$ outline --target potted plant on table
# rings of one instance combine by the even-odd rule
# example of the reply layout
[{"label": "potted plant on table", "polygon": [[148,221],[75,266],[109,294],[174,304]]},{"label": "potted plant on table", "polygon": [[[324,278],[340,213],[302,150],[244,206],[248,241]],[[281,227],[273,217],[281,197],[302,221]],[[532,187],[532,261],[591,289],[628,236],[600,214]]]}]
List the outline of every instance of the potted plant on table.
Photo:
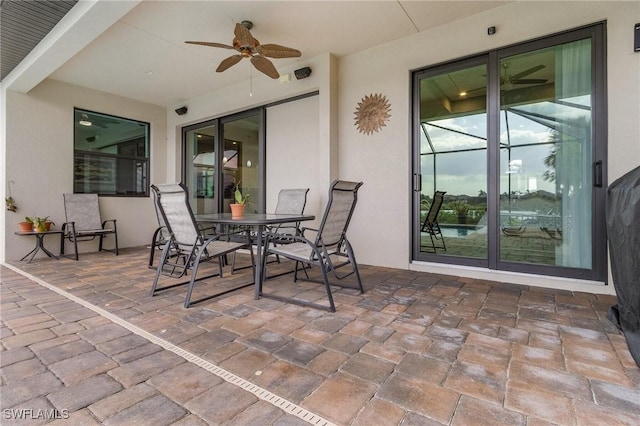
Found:
[{"label": "potted plant on table", "polygon": [[38,232],[44,232],[49,231],[51,226],[55,223],[49,220],[49,215],[43,218],[35,216],[31,217],[25,217],[25,221],[19,224],[22,232],[29,232],[33,231]]},{"label": "potted plant on table", "polygon": [[244,208],[249,198],[250,194],[245,194],[243,195],[240,189],[240,181],[236,184],[235,189],[234,196],[236,203],[230,204],[231,212],[233,217],[242,217],[244,213]]},{"label": "potted plant on table", "polygon": [[466,224],[467,222],[467,217],[469,210],[469,205],[465,202],[460,201],[456,201],[454,205],[453,206],[455,211],[456,211],[458,222],[460,224]]}]

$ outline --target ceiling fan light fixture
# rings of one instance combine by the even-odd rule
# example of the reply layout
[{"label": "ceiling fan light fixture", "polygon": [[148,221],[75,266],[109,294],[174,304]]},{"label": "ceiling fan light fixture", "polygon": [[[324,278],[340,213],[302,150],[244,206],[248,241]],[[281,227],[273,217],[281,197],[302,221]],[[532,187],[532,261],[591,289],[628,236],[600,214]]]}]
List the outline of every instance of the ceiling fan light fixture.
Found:
[{"label": "ceiling fan light fixture", "polygon": [[78,123],[81,125],[86,126],[92,126],[92,122],[89,119],[87,114],[83,114],[82,113],[81,118]]}]

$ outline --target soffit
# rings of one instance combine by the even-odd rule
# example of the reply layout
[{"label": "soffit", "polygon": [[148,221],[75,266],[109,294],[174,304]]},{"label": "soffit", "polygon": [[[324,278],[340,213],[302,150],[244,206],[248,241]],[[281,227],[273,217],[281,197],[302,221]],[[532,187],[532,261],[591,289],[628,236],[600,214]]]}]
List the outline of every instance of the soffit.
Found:
[{"label": "soffit", "polygon": [[213,41],[228,44],[232,43],[234,23],[249,19],[255,24],[252,33],[262,43],[274,43],[302,50],[302,58],[278,59],[273,61],[278,69],[304,63],[306,59],[327,53],[340,57],[383,44],[503,5],[505,1],[216,1],[143,1],[95,38],[48,76],[54,79],[163,106],[172,107],[185,101],[246,80],[253,71],[253,78],[262,78],[245,60],[221,74],[214,71],[222,59],[232,55],[234,51],[184,44],[185,40]]},{"label": "soffit", "polygon": [[0,81],[4,79],[54,27],[78,1],[76,0],[45,0],[31,1],[1,0],[0,5]]}]

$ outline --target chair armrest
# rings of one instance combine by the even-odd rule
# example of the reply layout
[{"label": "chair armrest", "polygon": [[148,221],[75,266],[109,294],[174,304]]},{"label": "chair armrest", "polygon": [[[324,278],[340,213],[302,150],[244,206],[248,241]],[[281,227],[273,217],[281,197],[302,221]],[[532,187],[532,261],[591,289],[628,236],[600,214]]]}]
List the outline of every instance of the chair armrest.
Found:
[{"label": "chair armrest", "polygon": [[65,231],[68,227],[71,231],[69,232],[75,233],[75,221],[69,221],[71,222],[66,222],[62,223],[61,228],[62,232],[63,230],[63,235],[65,235]]},{"label": "chair armrest", "polygon": [[114,229],[116,225],[116,219],[107,219],[109,220],[104,220],[102,223],[102,228],[104,229],[106,224],[109,222],[113,223]]},{"label": "chair armrest", "polygon": [[[231,234],[218,234],[206,239],[198,251],[198,257],[202,256],[203,253],[207,252],[209,257],[214,257],[233,252],[241,248],[245,247],[248,243],[248,241],[243,243],[231,241],[229,238]],[[217,246],[216,247],[215,251],[211,252],[207,249],[211,244],[217,242],[222,243]]]},{"label": "chair armrest", "polygon": [[[208,235],[215,234],[217,229],[215,225],[210,223],[204,222],[198,222],[197,224],[199,231],[204,233]],[[212,231],[210,233],[206,232],[208,231]]]},{"label": "chair armrest", "polygon": [[315,244],[308,239],[302,236],[293,235],[289,234],[284,234],[265,232],[264,234],[265,238],[266,236],[265,243],[268,247],[268,243],[273,240],[277,240],[281,238],[285,239],[289,242],[294,242],[305,243],[313,247]]},{"label": "chair armrest", "polygon": [[301,233],[303,237],[305,233],[306,231],[317,232],[315,233],[319,232],[319,230],[315,228],[305,227],[300,228],[300,230]]}]

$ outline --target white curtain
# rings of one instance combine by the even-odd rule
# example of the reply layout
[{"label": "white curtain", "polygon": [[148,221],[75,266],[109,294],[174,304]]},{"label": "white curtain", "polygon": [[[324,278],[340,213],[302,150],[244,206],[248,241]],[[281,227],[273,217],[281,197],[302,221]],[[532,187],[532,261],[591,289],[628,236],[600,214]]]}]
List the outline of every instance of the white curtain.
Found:
[{"label": "white curtain", "polygon": [[575,103],[580,96],[580,104],[584,105],[585,96],[589,99],[589,113],[585,114],[583,109],[567,107],[568,113],[558,117],[561,124],[559,128],[559,146],[556,159],[556,182],[562,195],[562,247],[557,252],[557,264],[563,266],[590,269],[592,265],[592,185],[591,96],[591,40],[587,39],[562,45],[556,48],[555,97],[557,101]]}]

